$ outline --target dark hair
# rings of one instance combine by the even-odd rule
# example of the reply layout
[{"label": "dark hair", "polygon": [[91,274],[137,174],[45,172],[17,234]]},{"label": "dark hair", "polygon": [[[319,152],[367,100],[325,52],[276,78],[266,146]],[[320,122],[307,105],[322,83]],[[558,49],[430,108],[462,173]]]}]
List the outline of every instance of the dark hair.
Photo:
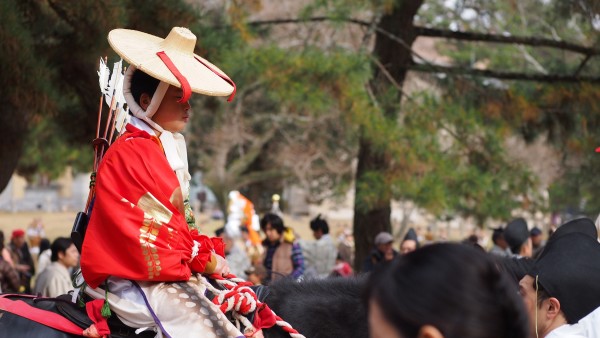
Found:
[{"label": "dark hair", "polygon": [[4,249],[5,245],[5,238],[4,233],[1,229],[0,232],[0,251]]},{"label": "dark hair", "polygon": [[215,231],[215,236],[217,237],[221,237],[225,232],[225,227],[223,226],[224,227],[217,228]]},{"label": "dark hair", "polygon": [[58,261],[58,256],[59,252],[65,253],[68,248],[73,244],[72,240],[70,238],[62,237],[58,237],[52,242],[51,247],[51,261],[54,262]]},{"label": "dark hair", "polygon": [[145,93],[152,97],[158,86],[160,82],[159,80],[155,78],[140,70],[136,70],[133,74],[131,78],[131,85],[130,87],[131,93],[135,101],[139,106],[140,102],[140,98],[143,93]]},{"label": "dark hair", "polygon": [[497,242],[499,239],[504,237],[504,230],[500,228],[501,229],[494,229],[492,235],[492,240],[494,244],[497,244]]},{"label": "dark hair", "polygon": [[273,228],[280,234],[284,233],[285,227],[283,221],[278,215],[270,213],[266,213],[260,221],[260,226],[263,231],[263,233],[266,229],[267,224],[270,224],[272,228]]},{"label": "dark hair", "polygon": [[39,250],[40,250],[38,255],[43,253],[46,249],[47,250],[51,248],[51,245],[49,239],[45,238],[42,238],[39,245]]},{"label": "dark hair", "polygon": [[496,267],[493,260],[486,254],[466,245],[447,243],[430,245],[401,257],[387,268],[376,271],[370,278],[366,294],[367,300],[375,301],[388,322],[404,337],[416,337],[421,327],[428,324],[434,326],[447,338],[473,338],[528,337],[528,318],[516,288]]},{"label": "dark hair", "polygon": [[321,230],[322,234],[328,234],[329,232],[329,228],[328,223],[323,219],[319,217],[321,217],[320,213],[317,217],[310,221],[310,227],[312,231],[314,231]]},{"label": "dark hair", "polygon": [[[536,290],[537,308],[541,308],[543,301],[550,298],[551,297],[547,291],[543,288],[543,286],[538,283],[537,284],[534,276],[533,287],[533,289]],[[568,323],[571,324],[575,324],[573,323]]]}]

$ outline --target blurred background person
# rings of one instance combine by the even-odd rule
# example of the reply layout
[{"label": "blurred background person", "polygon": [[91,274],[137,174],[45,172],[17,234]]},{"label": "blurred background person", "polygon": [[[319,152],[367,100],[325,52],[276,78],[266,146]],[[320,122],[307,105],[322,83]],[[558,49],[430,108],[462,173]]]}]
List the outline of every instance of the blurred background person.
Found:
[{"label": "blurred background person", "polygon": [[419,246],[418,236],[413,228],[409,228],[409,229],[402,241],[400,250],[401,254],[406,254],[415,251]]},{"label": "blurred background person", "polygon": [[329,275],[332,277],[349,277],[353,275],[353,270],[351,266],[348,262],[344,261],[340,255],[338,255],[336,259],[336,263],[331,274]]},{"label": "blurred background person", "polygon": [[[9,293],[15,293],[19,292],[20,284],[20,280],[19,275],[16,269],[9,262],[4,259],[3,254],[0,258],[0,292]],[[0,230],[0,248],[3,253],[6,248],[4,242],[4,234]]]},{"label": "blurred background person", "polygon": [[45,268],[51,264],[51,245],[49,239],[45,238],[43,238],[40,242],[40,252],[38,256],[37,263],[37,269],[36,276],[38,276]]},{"label": "blurred background person", "polygon": [[381,232],[375,236],[374,243],[375,247],[370,253],[365,260],[363,267],[363,272],[370,272],[374,270],[378,266],[392,261],[396,257],[398,256],[398,252],[393,249],[393,237],[390,233],[386,232]]},{"label": "blurred background person", "polygon": [[543,239],[543,235],[541,230],[537,227],[535,227],[530,230],[530,237],[532,244],[532,257],[534,258],[538,257],[542,250],[543,250],[545,243]]},{"label": "blurred background person", "polygon": [[329,233],[329,224],[319,215],[310,221],[310,228],[311,228],[314,240],[303,240],[299,241],[302,249],[305,260],[305,268],[304,277],[325,278],[329,276],[333,270],[336,263],[337,249]]},{"label": "blurred background person", "polygon": [[46,297],[55,297],[64,294],[73,289],[71,278],[71,274],[69,269],[76,267],[79,261],[79,253],[71,239],[63,237],[59,237],[52,242],[51,249],[51,264],[40,273],[36,280],[34,293]]},{"label": "blurred background person", "polygon": [[35,273],[35,265],[25,238],[25,231],[21,229],[15,229],[12,233],[10,242],[8,246],[14,266],[19,273],[20,280],[20,284],[19,292],[27,293],[31,293],[31,281],[32,277]]},{"label": "blurred background person", "polygon": [[26,231],[27,238],[29,242],[29,249],[32,256],[36,257],[40,252],[40,243],[42,239],[46,237],[44,226],[43,222],[42,222],[41,218],[35,218],[28,227]]},{"label": "blurred background person", "polygon": [[492,238],[493,245],[489,252],[490,253],[502,257],[508,257],[512,254],[509,248],[509,246],[504,237],[504,229],[500,227],[499,228],[493,229]]},{"label": "blurred background person", "polygon": [[259,265],[252,266],[244,271],[247,277],[247,280],[255,285],[261,285],[264,283],[265,279],[267,276],[267,272],[265,268],[262,264],[257,264]]},{"label": "blurred background person", "polygon": [[250,267],[251,263],[249,258],[245,251],[240,248],[236,243],[232,237],[227,234],[224,227],[223,227],[216,230],[215,233],[216,237],[222,238],[225,246],[224,250],[226,259],[229,266],[230,272],[240,278],[246,279],[247,277],[244,271]]},{"label": "blurred background person", "polygon": [[262,242],[264,247],[263,260],[263,264],[267,271],[267,277],[265,282],[270,282],[280,278],[289,277],[296,279],[302,278],[304,271],[304,259],[301,247],[295,240],[292,230],[286,227],[280,217],[274,214],[266,213],[260,221],[260,225],[267,238]]},{"label": "blurred background person", "polygon": [[508,244],[513,255],[519,258],[532,256],[532,245],[527,224],[523,218],[517,218],[508,223],[504,231],[504,236]]}]

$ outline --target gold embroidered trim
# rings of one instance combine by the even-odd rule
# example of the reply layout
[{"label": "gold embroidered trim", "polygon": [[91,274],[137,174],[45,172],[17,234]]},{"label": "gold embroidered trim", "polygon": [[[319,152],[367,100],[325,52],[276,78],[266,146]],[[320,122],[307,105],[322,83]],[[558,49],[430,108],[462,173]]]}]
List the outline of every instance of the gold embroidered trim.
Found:
[{"label": "gold embroidered trim", "polygon": [[[153,279],[160,275],[161,267],[157,249],[154,243],[156,240],[162,225],[169,223],[172,217],[172,212],[156,199],[151,193],[147,192],[138,201],[137,206],[144,211],[144,219],[140,231],[140,244],[148,269],[148,279]],[[172,229],[168,228],[170,237],[172,237]]]}]

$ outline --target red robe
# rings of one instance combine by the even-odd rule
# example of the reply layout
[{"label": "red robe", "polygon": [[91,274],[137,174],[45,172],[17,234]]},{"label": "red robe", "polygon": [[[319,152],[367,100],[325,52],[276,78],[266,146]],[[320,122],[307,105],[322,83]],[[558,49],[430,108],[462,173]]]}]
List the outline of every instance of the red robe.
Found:
[{"label": "red robe", "polygon": [[[195,230],[190,231],[186,222],[181,191],[177,177],[171,168],[157,138],[128,124],[127,132],[111,145],[98,169],[96,185],[96,195],[81,253],[81,269],[87,284],[94,288],[98,286],[109,276],[140,281],[188,281],[192,272],[202,272],[217,244],[217,252],[222,255],[222,242],[199,235]],[[190,262],[195,239],[201,244],[198,256]]]}]

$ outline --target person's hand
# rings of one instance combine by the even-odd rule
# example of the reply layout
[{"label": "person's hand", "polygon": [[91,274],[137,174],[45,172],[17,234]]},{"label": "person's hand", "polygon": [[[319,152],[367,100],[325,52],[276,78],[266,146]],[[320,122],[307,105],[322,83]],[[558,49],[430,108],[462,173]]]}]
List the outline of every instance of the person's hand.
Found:
[{"label": "person's hand", "polygon": [[227,262],[225,258],[217,254],[213,254],[213,256],[216,260],[217,263],[215,268],[214,273],[219,274],[223,276],[229,275],[230,273],[230,269]]}]

